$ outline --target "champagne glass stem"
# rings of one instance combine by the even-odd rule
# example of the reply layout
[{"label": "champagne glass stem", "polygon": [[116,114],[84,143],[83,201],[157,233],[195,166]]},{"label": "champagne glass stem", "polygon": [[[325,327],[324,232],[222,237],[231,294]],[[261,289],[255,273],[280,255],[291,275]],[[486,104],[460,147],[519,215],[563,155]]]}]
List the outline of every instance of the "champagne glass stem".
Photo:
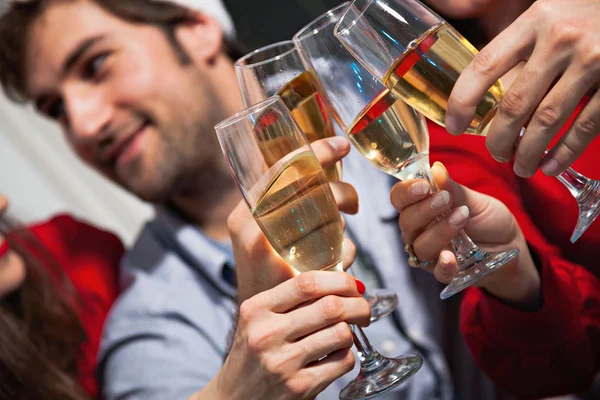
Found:
[{"label": "champagne glass stem", "polygon": [[556,177],[571,193],[578,203],[578,221],[570,239],[571,243],[575,243],[600,214],[600,181],[589,179],[571,168],[568,168],[566,171]]},{"label": "champagne glass stem", "polygon": [[576,199],[584,189],[589,179],[569,167],[565,172],[557,176],[557,178],[571,193]]},{"label": "champagne glass stem", "polygon": [[355,346],[356,346],[362,368],[367,371],[374,369],[377,365],[380,360],[381,356],[378,352],[374,350],[369,340],[363,330],[359,326],[355,325],[350,325],[351,330],[353,335],[354,341]]},{"label": "champagne glass stem", "polygon": [[[571,243],[575,243],[600,214],[600,181],[591,179],[583,175],[571,168],[569,168],[556,177],[570,192],[577,202],[578,206],[578,218],[576,226],[570,238]],[[526,132],[526,128],[522,128],[518,139],[515,148],[519,145],[521,139]],[[546,149],[544,155],[547,156],[550,150]]]}]

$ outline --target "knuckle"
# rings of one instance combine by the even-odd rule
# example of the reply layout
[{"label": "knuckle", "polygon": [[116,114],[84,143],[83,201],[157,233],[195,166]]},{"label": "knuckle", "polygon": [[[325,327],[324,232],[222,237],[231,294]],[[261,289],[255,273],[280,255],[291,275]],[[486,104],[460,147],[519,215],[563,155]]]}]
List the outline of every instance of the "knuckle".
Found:
[{"label": "knuckle", "polygon": [[344,306],[342,301],[340,297],[330,295],[323,298],[318,302],[322,315],[326,320],[331,322],[340,320],[344,314]]},{"label": "knuckle", "polygon": [[579,59],[583,69],[587,71],[591,70],[596,71],[600,68],[600,42],[595,38],[591,38],[583,41],[579,55],[578,59]]},{"label": "knuckle", "polygon": [[333,327],[333,331],[339,343],[344,347],[351,347],[353,344],[353,337],[352,332],[348,324],[343,322],[337,324]]},{"label": "knuckle", "polygon": [[269,374],[274,381],[280,381],[285,379],[285,374],[287,362],[284,358],[277,356],[271,356],[262,360],[262,366],[267,373]]},{"label": "knuckle", "polygon": [[554,50],[558,50],[570,48],[572,46],[579,40],[581,31],[580,27],[568,21],[561,21],[561,23],[556,23],[552,24],[549,32],[549,36],[552,46]]},{"label": "knuckle", "polygon": [[600,127],[597,121],[595,121],[589,118],[580,118],[575,122],[573,127],[574,131],[578,137],[582,137],[588,139],[594,137],[600,133]]},{"label": "knuckle", "polygon": [[505,115],[510,118],[518,118],[522,116],[524,112],[526,104],[526,98],[525,94],[517,90],[509,90],[504,97],[500,104],[499,108],[499,112]]},{"label": "knuckle", "polygon": [[352,276],[344,272],[343,271],[342,279],[344,280],[344,284],[347,289],[351,291],[352,290],[356,288],[356,279]]},{"label": "knuckle", "polygon": [[462,94],[454,92],[453,92],[449,100],[448,104],[448,108],[453,110],[455,112],[463,110],[465,107],[472,106],[469,103]]},{"label": "knuckle", "polygon": [[[260,352],[264,350],[270,349],[275,340],[278,335],[278,330],[269,328],[262,326],[260,329],[256,328],[249,330],[247,339],[248,347],[252,350],[256,352]],[[271,359],[267,362],[271,363],[274,361]]]},{"label": "knuckle", "polygon": [[286,388],[292,399],[305,398],[307,392],[311,391],[313,383],[313,379],[307,379],[304,377],[295,377],[290,379],[286,383]]},{"label": "knuckle", "polygon": [[404,213],[400,213],[398,220],[399,221],[399,225],[402,231],[403,238],[406,237],[411,237],[412,235],[412,231],[410,226],[411,216],[409,212],[402,212]]},{"label": "knuckle", "polygon": [[413,244],[416,238],[416,233],[405,229],[401,226],[401,238],[403,243],[407,245]]},{"label": "knuckle", "polygon": [[534,119],[538,124],[544,128],[548,128],[553,127],[560,122],[561,116],[554,106],[550,105],[542,105],[538,111],[534,114]]},{"label": "knuckle", "polygon": [[296,289],[300,294],[305,296],[312,297],[317,294],[318,290],[317,276],[315,272],[306,272],[296,277]]},{"label": "knuckle", "polygon": [[250,212],[247,207],[245,203],[239,203],[229,215],[226,222],[228,230],[231,236],[234,237],[240,236],[246,227],[248,223],[252,220]]},{"label": "knuckle", "polygon": [[515,152],[515,158],[519,163],[522,167],[526,168],[534,163],[535,157],[535,150],[531,147],[536,145],[529,143],[526,144],[522,143],[518,146]]},{"label": "knuckle", "polygon": [[575,159],[576,157],[580,151],[577,150],[577,145],[575,145],[568,140],[566,140],[562,143],[561,148],[561,152],[563,156],[558,160]]},{"label": "knuckle", "polygon": [[354,353],[349,349],[347,353],[343,359],[342,360],[342,368],[343,374],[345,374],[353,370],[356,362]]},{"label": "knuckle", "polygon": [[232,236],[236,235],[239,231],[239,219],[236,214],[235,216],[235,211],[228,216],[227,221],[227,227],[231,237]]},{"label": "knuckle", "polygon": [[[471,63],[470,68],[474,71],[481,74],[486,74],[495,64],[495,58],[492,52],[485,48],[476,55],[473,59]],[[457,101],[461,101],[458,98]]]},{"label": "knuckle", "polygon": [[543,1],[538,1],[533,4],[530,8],[527,14],[531,14],[537,17],[536,19],[539,20],[541,19],[545,21],[549,19],[553,19],[556,12],[556,6],[551,3],[551,2],[547,0]]},{"label": "knuckle", "polygon": [[367,320],[370,320],[371,312],[371,306],[370,306],[368,301],[365,299],[361,297],[360,300],[362,309],[360,314],[365,318],[367,318]]},{"label": "knuckle", "polygon": [[257,298],[259,296],[255,296],[243,302],[240,307],[239,314],[239,318],[241,323],[247,324],[251,322],[259,312],[260,306],[259,302]]},{"label": "knuckle", "polygon": [[345,237],[344,244],[344,259],[348,261],[350,265],[353,263],[356,258],[357,251],[356,246],[353,241]]}]

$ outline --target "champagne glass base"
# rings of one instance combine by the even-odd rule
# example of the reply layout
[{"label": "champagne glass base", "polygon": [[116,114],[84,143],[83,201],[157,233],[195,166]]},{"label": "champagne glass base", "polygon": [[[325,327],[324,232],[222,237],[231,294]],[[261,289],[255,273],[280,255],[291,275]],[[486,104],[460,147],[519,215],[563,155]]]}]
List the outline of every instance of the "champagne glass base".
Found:
[{"label": "champagne glass base", "polygon": [[362,368],[356,379],[351,382],[340,392],[339,400],[358,400],[374,398],[395,388],[404,382],[412,376],[421,368],[423,361],[420,356],[411,354],[396,358],[385,358],[377,353],[372,356],[375,361],[369,364],[370,368]]},{"label": "champagne glass base", "polygon": [[593,180],[589,180],[586,184],[582,192],[577,197],[577,199],[579,210],[577,225],[570,239],[571,243],[575,243],[600,214],[600,181]]},{"label": "champagne glass base", "polygon": [[459,269],[453,279],[440,294],[440,298],[444,300],[472,285],[488,274],[504,265],[519,254],[519,250],[515,249],[506,250],[506,251],[491,253],[483,251],[478,255],[480,258],[468,268]]},{"label": "champagne glass base", "polygon": [[363,296],[368,302],[371,308],[371,316],[370,321],[373,322],[386,317],[396,309],[398,305],[398,298],[396,294],[386,289],[379,289],[375,290],[370,290]]}]

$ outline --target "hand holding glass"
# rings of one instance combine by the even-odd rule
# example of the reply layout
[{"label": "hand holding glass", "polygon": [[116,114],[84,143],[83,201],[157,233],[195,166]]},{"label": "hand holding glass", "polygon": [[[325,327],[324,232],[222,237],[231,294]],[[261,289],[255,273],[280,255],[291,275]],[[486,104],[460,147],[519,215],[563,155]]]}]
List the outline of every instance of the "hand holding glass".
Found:
[{"label": "hand holding glass", "polygon": [[[345,11],[335,29],[335,35],[351,53],[395,94],[436,123],[444,126],[449,97],[460,74],[475,57],[477,50],[443,19],[417,0],[355,0]],[[600,213],[600,181],[589,179],[570,168],[557,177],[578,201],[579,213],[577,225],[571,237],[571,242],[575,243]],[[466,133],[485,135],[489,124],[496,112],[497,108],[505,93],[501,82],[497,81],[488,91],[477,107],[475,116]]]},{"label": "hand holding glass", "polygon": [[[318,80],[312,71],[306,68],[294,43],[290,40],[269,45],[249,53],[235,62],[234,64],[244,104],[248,107],[274,95],[279,95],[287,107],[294,119],[311,143],[316,140],[335,135],[333,123],[330,113],[323,102],[322,95],[318,89]],[[371,322],[386,317],[398,307],[398,298],[396,294],[384,289],[370,290],[363,296],[370,303],[372,314]],[[329,181],[341,180],[342,174],[342,161],[324,171]],[[280,159],[276,156],[274,161]]]},{"label": "hand holding glass", "polygon": [[[434,191],[438,190],[431,174],[429,162],[429,141],[427,125],[423,117],[397,97],[374,76],[355,60],[352,56],[333,35],[334,27],[349,3],[345,3],[330,11],[296,34],[294,40],[301,51],[305,62],[311,66],[319,78],[328,103],[337,122],[345,130],[348,137],[358,150],[377,168],[401,180],[426,179]],[[459,265],[459,271],[451,282],[441,293],[441,298],[445,299],[473,284],[492,271],[502,266],[518,254],[518,250],[514,249],[493,253],[480,249],[462,230],[452,243]]]},{"label": "hand holding glass", "polygon": [[[311,270],[341,270],[344,237],[342,220],[326,177],[306,138],[279,97],[275,96],[237,114],[215,126],[219,141],[233,176],[255,219],[272,246],[285,261],[300,273]],[[362,329],[356,326],[351,326],[361,362],[361,371],[358,377],[341,392],[340,398],[344,400],[369,398],[392,389],[413,375],[422,366],[422,358],[416,355],[407,355],[393,359],[385,358],[372,348]]]}]

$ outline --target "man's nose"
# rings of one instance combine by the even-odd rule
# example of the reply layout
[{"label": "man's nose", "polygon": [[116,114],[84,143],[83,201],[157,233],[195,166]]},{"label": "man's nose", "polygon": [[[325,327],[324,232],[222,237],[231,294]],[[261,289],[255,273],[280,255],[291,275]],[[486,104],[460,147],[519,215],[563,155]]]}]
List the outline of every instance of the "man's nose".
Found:
[{"label": "man's nose", "polygon": [[113,108],[107,95],[99,90],[92,88],[83,86],[74,88],[65,94],[65,99],[71,134],[76,141],[80,141],[87,142],[91,141],[100,142],[103,138],[105,132],[111,120],[113,112]]}]

